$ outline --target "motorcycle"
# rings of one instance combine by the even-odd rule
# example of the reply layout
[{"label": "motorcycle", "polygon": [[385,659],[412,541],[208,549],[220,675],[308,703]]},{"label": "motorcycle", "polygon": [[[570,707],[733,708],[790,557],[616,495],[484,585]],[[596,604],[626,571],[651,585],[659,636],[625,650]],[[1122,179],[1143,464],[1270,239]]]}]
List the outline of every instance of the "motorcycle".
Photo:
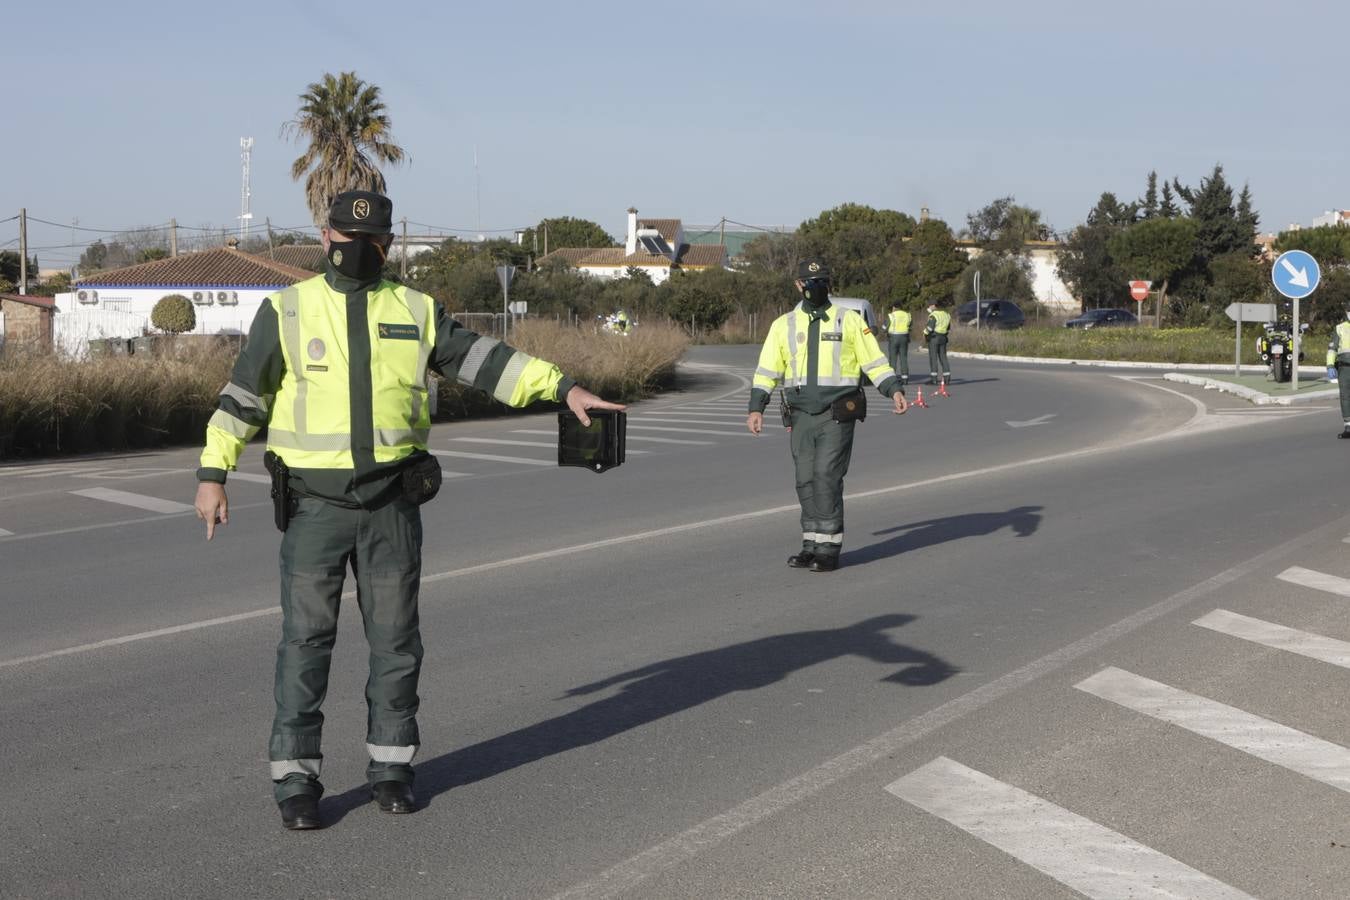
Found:
[{"label": "motorcycle", "polygon": [[[1294,345],[1291,324],[1288,320],[1281,320],[1276,323],[1267,323],[1264,327],[1264,334],[1258,338],[1257,348],[1261,361],[1268,366],[1267,379],[1279,383],[1285,383],[1291,381],[1294,364]],[[1304,322],[1300,327],[1300,332],[1306,332],[1310,326]],[[1298,362],[1302,362],[1306,355],[1299,349]]]}]

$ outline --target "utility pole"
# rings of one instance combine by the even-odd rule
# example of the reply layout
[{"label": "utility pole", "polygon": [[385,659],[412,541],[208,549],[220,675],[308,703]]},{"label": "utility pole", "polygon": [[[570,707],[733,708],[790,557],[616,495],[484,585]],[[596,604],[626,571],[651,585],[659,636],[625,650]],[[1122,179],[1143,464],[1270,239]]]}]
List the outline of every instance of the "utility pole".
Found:
[{"label": "utility pole", "polygon": [[543,223],[544,229],[544,255],[547,256],[549,251],[549,226],[546,218]]},{"label": "utility pole", "polygon": [[726,221],[725,217],[722,217],[720,225],[720,244],[724,249],[726,245],[725,240],[725,227]]},{"label": "utility pole", "polygon": [[270,216],[265,218],[265,224],[267,229],[269,252],[269,257],[274,260],[275,258],[274,238],[272,228],[270,224]]},{"label": "utility pole", "polygon": [[27,264],[28,256],[26,226],[26,208],[21,208],[19,215],[20,266],[20,282],[18,287],[20,295],[26,295],[27,281]]},{"label": "utility pole", "polygon": [[178,257],[177,227],[176,218],[171,218],[170,223],[170,231],[171,257]]},{"label": "utility pole", "polygon": [[403,216],[402,223],[402,236],[400,278],[406,282],[407,276],[407,258],[408,254],[407,247],[407,218]]}]

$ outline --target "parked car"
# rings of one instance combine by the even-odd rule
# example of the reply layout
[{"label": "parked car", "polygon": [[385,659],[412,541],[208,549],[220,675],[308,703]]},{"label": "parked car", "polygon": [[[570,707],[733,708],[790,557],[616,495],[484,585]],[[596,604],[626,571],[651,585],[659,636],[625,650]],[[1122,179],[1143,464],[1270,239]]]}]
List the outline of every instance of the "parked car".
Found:
[{"label": "parked car", "polygon": [[1138,324],[1138,320],[1134,314],[1122,309],[1091,309],[1080,316],[1066,322],[1064,327],[1069,328],[1089,329],[1096,327],[1108,327],[1131,326]]},{"label": "parked car", "polygon": [[[979,327],[1010,329],[1022,327],[1025,321],[1025,317],[1021,309],[1012,301],[1000,299],[979,300]],[[957,308],[955,318],[958,323],[964,325],[976,325],[976,301],[968,301]]]}]

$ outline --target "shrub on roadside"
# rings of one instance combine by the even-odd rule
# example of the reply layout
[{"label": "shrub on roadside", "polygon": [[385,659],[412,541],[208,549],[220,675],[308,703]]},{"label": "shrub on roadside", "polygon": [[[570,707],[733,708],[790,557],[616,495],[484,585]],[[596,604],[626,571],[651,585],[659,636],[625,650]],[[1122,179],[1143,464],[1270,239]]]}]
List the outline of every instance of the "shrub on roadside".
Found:
[{"label": "shrub on roadside", "polygon": [[196,325],[195,311],[189,298],[180,294],[169,294],[157,301],[151,312],[151,324],[162,331],[171,334],[180,334],[193,330]]}]

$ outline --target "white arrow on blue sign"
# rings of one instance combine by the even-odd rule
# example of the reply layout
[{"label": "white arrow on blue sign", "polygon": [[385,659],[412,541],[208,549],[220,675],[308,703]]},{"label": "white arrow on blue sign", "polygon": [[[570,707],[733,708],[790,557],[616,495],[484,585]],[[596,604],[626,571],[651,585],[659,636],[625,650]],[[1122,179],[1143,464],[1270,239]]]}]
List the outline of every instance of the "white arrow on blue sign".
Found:
[{"label": "white arrow on blue sign", "polygon": [[1278,292],[1291,299],[1302,299],[1314,291],[1320,280],[1320,268],[1314,257],[1302,250],[1291,250],[1283,253],[1277,258],[1272,269],[1272,280]]}]

